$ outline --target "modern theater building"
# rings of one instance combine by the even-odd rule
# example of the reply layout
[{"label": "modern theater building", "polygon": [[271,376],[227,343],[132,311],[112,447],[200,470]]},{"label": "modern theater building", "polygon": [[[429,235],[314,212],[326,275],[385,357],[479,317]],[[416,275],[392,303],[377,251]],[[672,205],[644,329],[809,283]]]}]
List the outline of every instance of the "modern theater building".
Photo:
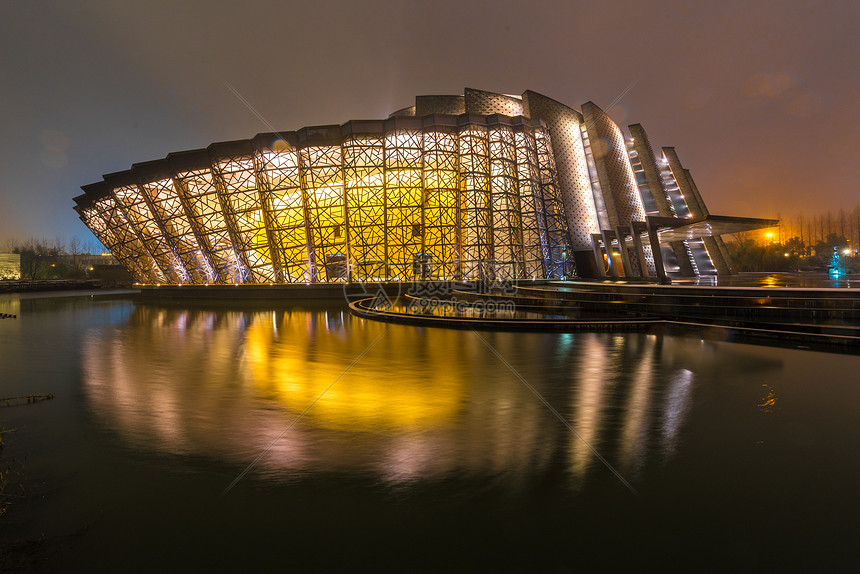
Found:
[{"label": "modern theater building", "polygon": [[599,108],[589,101],[578,110],[531,91],[516,96],[466,89],[463,96],[417,96],[415,104],[384,119],[303,128],[297,131],[259,134],[252,139],[210,144],[209,148],[168,154],[165,159],[141,163],[86,186],[75,207],[82,220],[140,283],[211,284],[311,283],[357,281],[494,280],[562,279],[576,277],[655,277],[731,274],[733,267],[719,234],[769,226],[774,221],[711,215],[689,173],[670,146],[654,151],[642,126],[629,125],[630,138]]}]

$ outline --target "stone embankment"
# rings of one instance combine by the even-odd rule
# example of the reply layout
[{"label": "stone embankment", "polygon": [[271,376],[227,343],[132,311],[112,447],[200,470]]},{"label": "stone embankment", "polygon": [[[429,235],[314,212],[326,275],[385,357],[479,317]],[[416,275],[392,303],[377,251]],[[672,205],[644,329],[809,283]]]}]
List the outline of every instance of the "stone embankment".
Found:
[{"label": "stone embankment", "polygon": [[101,280],[70,280],[6,280],[0,281],[0,293],[65,290],[78,289],[95,289],[102,288],[105,283]]}]

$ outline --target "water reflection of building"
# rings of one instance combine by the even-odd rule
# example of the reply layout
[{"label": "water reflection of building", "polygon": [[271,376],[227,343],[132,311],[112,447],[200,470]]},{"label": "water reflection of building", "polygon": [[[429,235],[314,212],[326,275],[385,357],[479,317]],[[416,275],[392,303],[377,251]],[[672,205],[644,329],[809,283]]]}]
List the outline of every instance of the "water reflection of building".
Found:
[{"label": "water reflection of building", "polygon": [[[561,457],[568,460],[573,481],[579,483],[600,466],[588,445],[596,449],[626,476],[635,477],[649,458],[672,456],[690,410],[698,373],[708,366],[708,352],[696,341],[643,334],[534,334],[488,333],[481,335],[570,422],[582,440],[565,429],[473,332],[438,329],[422,329],[360,320],[341,310],[209,311],[137,306],[124,329],[91,331],[84,343],[85,392],[98,421],[118,433],[128,446],[181,455],[202,455],[244,466],[265,449],[313,402],[303,419],[261,459],[258,470],[269,476],[332,471],[369,472],[394,483],[455,473],[526,478]],[[378,342],[349,369],[350,364],[380,335]]]},{"label": "water reflection of building", "polygon": [[[655,335],[629,334],[627,335],[587,336],[581,348],[579,385],[572,389],[571,410],[574,414],[571,423],[582,439],[570,442],[571,473],[578,482],[584,480],[590,469],[599,464],[593,455],[592,448],[600,452],[625,476],[636,477],[648,457],[670,455],[690,406],[693,374],[664,352],[664,337]],[[684,381],[683,391],[679,391],[679,381]]]}]

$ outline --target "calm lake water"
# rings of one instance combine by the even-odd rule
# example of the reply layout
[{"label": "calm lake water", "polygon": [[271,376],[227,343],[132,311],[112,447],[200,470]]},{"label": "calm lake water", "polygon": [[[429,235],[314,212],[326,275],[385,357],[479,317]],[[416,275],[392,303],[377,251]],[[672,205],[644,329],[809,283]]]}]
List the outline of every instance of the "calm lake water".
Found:
[{"label": "calm lake water", "polygon": [[[0,541],[43,537],[42,566],[73,571],[388,569],[449,571],[523,568],[544,571],[660,565],[667,570],[851,565],[860,534],[860,356],[740,344],[660,334],[562,334],[474,332],[389,325],[352,317],[340,304],[243,308],[136,303],[127,295],[0,295],[0,312],[19,316],[0,320],[0,397],[53,392],[53,401],[0,409],[0,424],[10,430],[0,462],[19,465],[29,490],[0,521]],[[570,425],[558,420],[536,393]]]}]

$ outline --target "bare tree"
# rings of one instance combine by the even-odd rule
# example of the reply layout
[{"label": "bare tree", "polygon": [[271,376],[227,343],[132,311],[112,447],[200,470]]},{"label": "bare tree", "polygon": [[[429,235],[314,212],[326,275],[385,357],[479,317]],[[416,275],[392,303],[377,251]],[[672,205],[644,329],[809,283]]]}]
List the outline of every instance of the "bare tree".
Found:
[{"label": "bare tree", "polygon": [[79,254],[80,256],[80,247],[81,243],[79,238],[77,236],[73,236],[68,243],[68,247],[69,253],[72,258],[72,262],[75,272],[80,270]]}]

